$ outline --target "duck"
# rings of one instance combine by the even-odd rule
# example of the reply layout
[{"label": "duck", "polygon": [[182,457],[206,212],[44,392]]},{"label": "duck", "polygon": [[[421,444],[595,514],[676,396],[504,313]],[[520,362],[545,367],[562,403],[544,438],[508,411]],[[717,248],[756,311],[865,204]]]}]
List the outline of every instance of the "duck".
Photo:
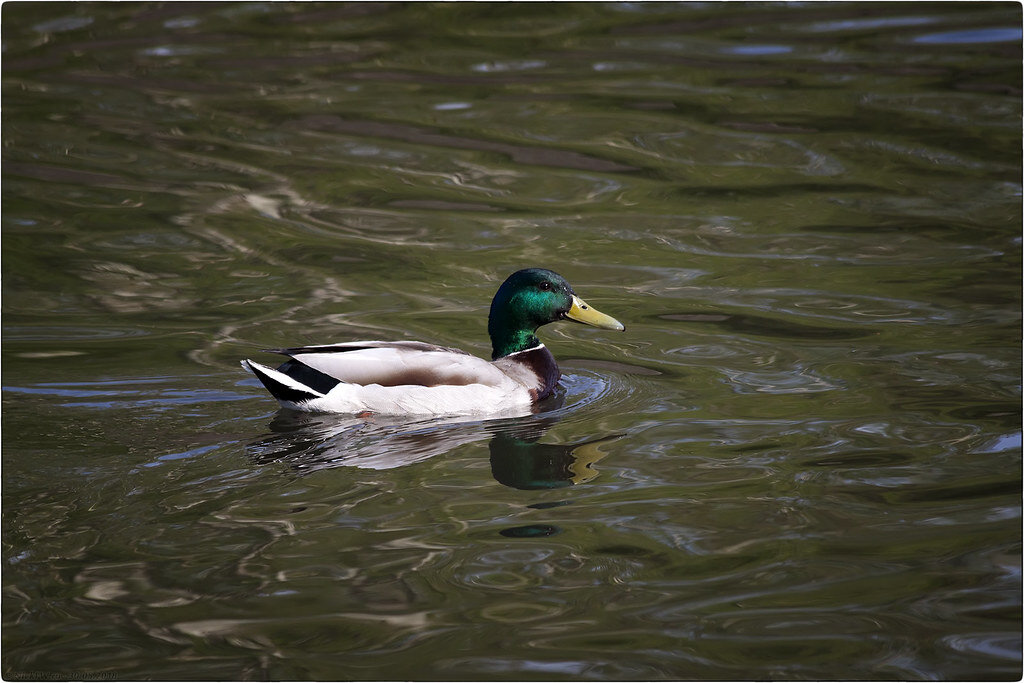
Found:
[{"label": "duck", "polygon": [[461,350],[418,341],[358,341],[265,350],[289,358],[275,369],[247,358],[240,364],[255,376],[284,409],[313,413],[343,413],[365,418],[372,415],[409,416],[471,415],[524,413],[554,393],[562,376],[553,355],[535,335],[540,326],[566,320],[608,330],[624,331],[625,327],[616,319],[595,309],[578,297],[565,277],[544,268],[525,268],[509,275],[494,294],[488,317],[488,332],[493,352],[489,361]]}]

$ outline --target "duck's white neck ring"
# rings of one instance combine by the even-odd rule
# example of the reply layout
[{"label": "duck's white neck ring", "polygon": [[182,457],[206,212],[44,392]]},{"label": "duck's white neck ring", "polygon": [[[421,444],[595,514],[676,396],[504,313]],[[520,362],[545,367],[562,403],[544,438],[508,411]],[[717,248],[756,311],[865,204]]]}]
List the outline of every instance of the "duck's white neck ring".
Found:
[{"label": "duck's white neck ring", "polygon": [[516,356],[525,353],[534,351],[540,349],[545,348],[545,344],[539,342],[537,344],[528,348],[513,352],[503,357],[508,358]]}]

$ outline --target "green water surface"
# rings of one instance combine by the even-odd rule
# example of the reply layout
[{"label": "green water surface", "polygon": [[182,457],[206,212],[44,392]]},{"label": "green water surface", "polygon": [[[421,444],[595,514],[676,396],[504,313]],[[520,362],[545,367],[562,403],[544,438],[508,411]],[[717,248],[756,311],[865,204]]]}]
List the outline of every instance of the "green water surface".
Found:
[{"label": "green water surface", "polygon": [[[1014,3],[12,3],[2,5],[3,675],[6,680],[1018,680],[1021,672],[1021,5]],[[237,361],[275,362],[259,349],[362,339],[419,339],[489,356],[485,322],[491,295],[507,273],[530,265],[558,270],[588,302],[626,324],[624,334],[556,323],[540,331],[564,372],[561,393],[532,416],[489,420],[410,420],[285,414]]]}]

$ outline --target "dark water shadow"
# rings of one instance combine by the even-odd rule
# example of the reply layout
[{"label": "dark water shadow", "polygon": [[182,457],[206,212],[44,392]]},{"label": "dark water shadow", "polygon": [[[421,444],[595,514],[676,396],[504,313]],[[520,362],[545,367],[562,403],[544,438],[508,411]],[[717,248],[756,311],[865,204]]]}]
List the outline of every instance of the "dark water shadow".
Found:
[{"label": "dark water shadow", "polygon": [[788,320],[775,319],[761,315],[730,313],[681,312],[657,315],[658,319],[698,324],[707,324],[732,333],[778,338],[834,340],[857,339],[879,334],[876,330],[850,327],[809,325]]}]

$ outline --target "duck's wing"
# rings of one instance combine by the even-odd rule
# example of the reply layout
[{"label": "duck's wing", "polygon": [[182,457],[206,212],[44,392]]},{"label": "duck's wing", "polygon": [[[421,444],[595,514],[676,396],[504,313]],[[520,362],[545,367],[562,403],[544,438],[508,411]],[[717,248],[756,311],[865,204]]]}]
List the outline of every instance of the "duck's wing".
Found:
[{"label": "duck's wing", "polygon": [[325,394],[338,382],[361,385],[400,386],[460,386],[472,384],[499,385],[507,379],[506,375],[491,363],[460,350],[418,342],[399,342],[367,341],[271,350],[291,358],[277,370]]},{"label": "duck's wing", "polygon": [[470,355],[461,349],[440,346],[418,341],[375,341],[363,341],[345,342],[323,345],[317,345],[276,349],[265,349],[269,352],[292,356],[305,353],[324,353],[347,352],[373,348],[383,348],[400,349],[412,351],[444,351],[459,354]]}]

